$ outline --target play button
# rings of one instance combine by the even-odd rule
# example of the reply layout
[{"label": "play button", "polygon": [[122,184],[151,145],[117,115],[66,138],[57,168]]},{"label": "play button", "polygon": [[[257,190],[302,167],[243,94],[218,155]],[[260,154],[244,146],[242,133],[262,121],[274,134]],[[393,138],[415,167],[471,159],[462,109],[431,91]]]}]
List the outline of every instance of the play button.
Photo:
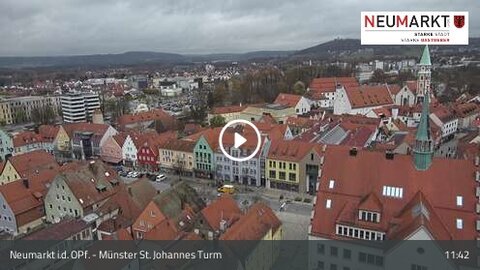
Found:
[{"label": "play button", "polygon": [[[219,136],[219,144],[221,152],[228,158],[231,160],[239,162],[246,161],[252,158],[257,154],[260,149],[261,145],[261,135],[258,129],[255,125],[250,122],[246,120],[239,119],[237,120],[233,120],[227,123],[222,129]],[[246,156],[235,157],[231,155],[226,151],[224,143],[224,137],[225,133],[229,127],[235,127],[239,125],[242,125],[244,130],[247,128],[252,128],[256,136],[252,138],[252,136],[247,136],[247,138],[244,137],[245,133],[242,135],[235,131],[233,135],[233,146],[231,139],[231,131],[229,131],[229,142],[227,145],[234,148],[241,149],[242,145],[244,148],[251,147],[248,149],[253,149],[252,145],[256,145],[254,150],[252,151],[250,155]],[[239,152],[244,153],[243,150]],[[249,135],[253,135],[251,132]],[[256,144],[254,144],[256,138]]]},{"label": "play button", "polygon": [[242,145],[247,141],[244,137],[237,133],[235,133],[234,136],[234,147],[236,148],[238,148]]}]

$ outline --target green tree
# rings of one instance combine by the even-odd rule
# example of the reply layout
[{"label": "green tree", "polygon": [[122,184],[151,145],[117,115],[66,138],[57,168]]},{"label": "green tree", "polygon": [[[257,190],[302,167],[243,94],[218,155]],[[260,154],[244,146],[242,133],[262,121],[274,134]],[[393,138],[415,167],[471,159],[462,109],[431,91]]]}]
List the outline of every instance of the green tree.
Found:
[{"label": "green tree", "polygon": [[371,76],[370,82],[380,83],[384,83],[386,78],[386,77],[383,70],[379,69],[376,69],[373,73],[372,78]]},{"label": "green tree", "polygon": [[301,81],[297,81],[293,86],[293,93],[299,95],[304,95],[306,91],[306,89],[305,84]]},{"label": "green tree", "polygon": [[221,127],[225,125],[226,124],[226,120],[223,116],[219,115],[217,115],[210,119],[210,126],[213,127]]}]

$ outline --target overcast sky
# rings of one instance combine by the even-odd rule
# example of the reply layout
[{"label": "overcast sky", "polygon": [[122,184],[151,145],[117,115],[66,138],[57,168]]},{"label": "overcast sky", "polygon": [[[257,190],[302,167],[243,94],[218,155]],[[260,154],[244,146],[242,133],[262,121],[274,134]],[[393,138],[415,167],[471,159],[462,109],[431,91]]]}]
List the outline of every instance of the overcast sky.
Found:
[{"label": "overcast sky", "polygon": [[184,53],[203,53],[242,52],[260,50],[290,50],[301,49],[339,37],[360,38],[360,12],[369,10],[402,11],[470,11],[470,37],[480,37],[480,0],[399,0],[395,1],[321,0],[179,0],[0,0],[0,56],[34,56],[109,53],[121,53],[127,51],[154,51]]}]

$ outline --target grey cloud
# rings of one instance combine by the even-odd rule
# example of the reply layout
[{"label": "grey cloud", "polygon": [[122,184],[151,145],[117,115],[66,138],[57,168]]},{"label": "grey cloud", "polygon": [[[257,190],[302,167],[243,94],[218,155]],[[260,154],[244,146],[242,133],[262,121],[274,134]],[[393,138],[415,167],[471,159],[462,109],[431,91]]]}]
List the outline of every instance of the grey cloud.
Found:
[{"label": "grey cloud", "polygon": [[464,10],[470,12],[470,36],[480,36],[480,17],[473,15],[480,13],[480,7],[477,0],[457,1],[412,0],[400,1],[362,1],[346,0],[338,1],[310,0],[303,1],[271,0],[206,0],[202,1],[186,0],[43,0],[1,0],[0,5],[0,56],[25,55],[52,55],[106,53],[118,53],[134,50],[146,50],[185,53],[241,52],[256,50],[279,50],[300,49],[326,41],[336,37],[359,37],[360,12],[370,10]]}]

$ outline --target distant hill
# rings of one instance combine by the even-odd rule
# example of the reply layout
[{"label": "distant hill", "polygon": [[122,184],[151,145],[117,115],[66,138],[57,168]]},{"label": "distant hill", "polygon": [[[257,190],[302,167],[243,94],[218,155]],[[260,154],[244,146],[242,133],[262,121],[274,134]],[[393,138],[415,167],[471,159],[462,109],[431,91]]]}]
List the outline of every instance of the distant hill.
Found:
[{"label": "distant hill", "polygon": [[288,57],[296,51],[252,51],[254,52],[240,53],[230,53],[216,54],[194,55],[184,55],[186,59],[187,59],[193,62],[210,62],[233,61],[249,61],[257,59],[262,59],[283,58]]},{"label": "distant hill", "polygon": [[153,63],[179,63],[185,61],[185,59],[182,55],[169,53],[147,52],[127,52],[120,54],[99,54],[91,55],[69,56],[36,57],[0,57],[0,68],[16,68],[31,67],[80,66],[116,66],[140,64]]},{"label": "distant hill", "polygon": [[[297,51],[256,51],[244,53],[232,53],[212,54],[194,55],[157,52],[144,52],[140,51],[117,54],[103,54],[72,56],[30,57],[0,57],[0,68],[24,68],[47,67],[87,67],[94,66],[98,67],[121,66],[149,64],[186,64],[200,62],[253,61],[260,60],[279,59],[292,60],[306,58],[328,59],[345,58],[385,56],[391,55],[398,56],[418,57],[421,52],[423,46],[411,46],[397,45],[393,46],[379,45],[372,46],[368,45],[362,46],[359,39],[335,39],[318,45]],[[480,38],[471,38],[468,46],[431,46],[438,51],[447,51],[459,47],[470,49],[480,50]]]},{"label": "distant hill", "polygon": [[[412,56],[417,57],[421,52],[423,45],[378,45],[361,45],[360,39],[337,39],[330,41],[314,46],[298,51],[291,56],[296,57],[304,57],[325,58],[335,56],[350,56],[353,54],[365,55],[370,50],[372,55],[389,55]],[[463,47],[471,49],[480,49],[480,38],[470,38],[468,46],[454,46],[457,47]],[[430,46],[434,49],[440,51],[445,50],[450,50],[453,46],[446,45],[448,46]]]}]

